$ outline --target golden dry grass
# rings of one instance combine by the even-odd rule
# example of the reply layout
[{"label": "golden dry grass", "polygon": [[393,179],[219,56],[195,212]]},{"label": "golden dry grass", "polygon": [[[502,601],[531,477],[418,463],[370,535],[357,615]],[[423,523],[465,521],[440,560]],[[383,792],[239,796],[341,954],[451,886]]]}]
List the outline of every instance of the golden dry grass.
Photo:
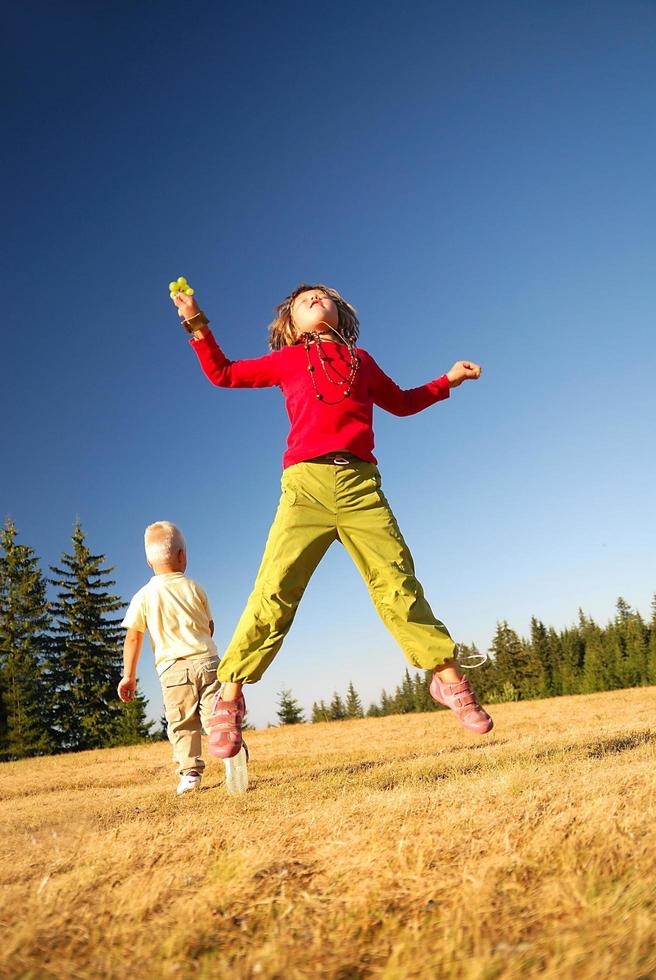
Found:
[{"label": "golden dry grass", "polygon": [[5,764],[1,769],[3,939],[0,957],[1,976],[33,978],[180,977],[283,978],[518,978],[647,978],[656,976],[656,832],[654,825],[655,688],[495,707],[496,731],[483,740],[463,732],[448,713],[293,727],[250,733],[252,788],[244,798],[228,798],[222,786],[222,766],[211,763],[201,792],[176,799],[167,743]]}]

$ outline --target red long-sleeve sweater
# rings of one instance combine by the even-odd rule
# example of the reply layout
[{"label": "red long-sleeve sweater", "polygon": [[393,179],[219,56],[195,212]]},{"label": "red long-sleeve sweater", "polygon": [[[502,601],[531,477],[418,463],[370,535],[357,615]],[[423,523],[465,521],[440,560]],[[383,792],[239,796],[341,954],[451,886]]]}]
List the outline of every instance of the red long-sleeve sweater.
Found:
[{"label": "red long-sleeve sweater", "polygon": [[[388,377],[365,350],[358,348],[359,366],[350,394],[337,404],[329,404],[341,398],[344,388],[330,383],[327,379],[314,346],[310,346],[310,357],[317,388],[325,400],[317,399],[308,365],[308,357],[303,344],[288,346],[255,359],[230,361],[226,357],[210,331],[200,340],[190,340],[206,376],[215,386],[232,388],[280,386],[291,425],[283,460],[283,468],[334,451],[348,451],[363,460],[376,463],[373,453],[374,437],[372,424],[374,404],[397,416],[405,416],[417,413],[438,401],[448,398],[450,389],[446,375],[416,388],[403,391]],[[327,357],[326,368],[331,378],[348,380],[350,366],[348,349],[343,343],[321,342]]]}]

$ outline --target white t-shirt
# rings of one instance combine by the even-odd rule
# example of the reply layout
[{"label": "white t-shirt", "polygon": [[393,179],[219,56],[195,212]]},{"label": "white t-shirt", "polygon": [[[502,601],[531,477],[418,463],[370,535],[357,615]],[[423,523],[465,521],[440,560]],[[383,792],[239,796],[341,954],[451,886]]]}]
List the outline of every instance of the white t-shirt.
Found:
[{"label": "white t-shirt", "polygon": [[174,660],[203,656],[218,656],[217,649],[210,633],[210,620],[212,616],[207,596],[203,588],[180,571],[155,575],[133,597],[121,625],[126,628],[134,628],[141,632],[149,631],[154,647],[156,669],[160,675]]}]

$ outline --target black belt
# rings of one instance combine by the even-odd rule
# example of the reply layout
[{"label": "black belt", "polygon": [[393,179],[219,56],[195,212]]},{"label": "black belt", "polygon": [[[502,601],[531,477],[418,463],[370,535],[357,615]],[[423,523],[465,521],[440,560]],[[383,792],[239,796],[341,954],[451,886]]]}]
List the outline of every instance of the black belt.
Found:
[{"label": "black belt", "polygon": [[350,464],[362,462],[360,458],[349,452],[331,452],[315,458],[308,460],[308,462],[335,465],[350,465]]}]

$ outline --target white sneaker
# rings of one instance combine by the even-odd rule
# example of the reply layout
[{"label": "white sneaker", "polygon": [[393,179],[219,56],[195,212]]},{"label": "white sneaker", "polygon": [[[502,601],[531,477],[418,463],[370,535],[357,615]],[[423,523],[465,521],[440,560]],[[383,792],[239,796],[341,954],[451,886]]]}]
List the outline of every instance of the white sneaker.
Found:
[{"label": "white sneaker", "polygon": [[200,789],[202,775],[195,770],[192,770],[181,776],[176,791],[178,795],[184,794],[186,792]]},{"label": "white sneaker", "polygon": [[248,785],[248,761],[249,757],[246,743],[244,742],[238,754],[232,758],[224,759],[227,792],[231,795],[242,795],[246,792]]}]

